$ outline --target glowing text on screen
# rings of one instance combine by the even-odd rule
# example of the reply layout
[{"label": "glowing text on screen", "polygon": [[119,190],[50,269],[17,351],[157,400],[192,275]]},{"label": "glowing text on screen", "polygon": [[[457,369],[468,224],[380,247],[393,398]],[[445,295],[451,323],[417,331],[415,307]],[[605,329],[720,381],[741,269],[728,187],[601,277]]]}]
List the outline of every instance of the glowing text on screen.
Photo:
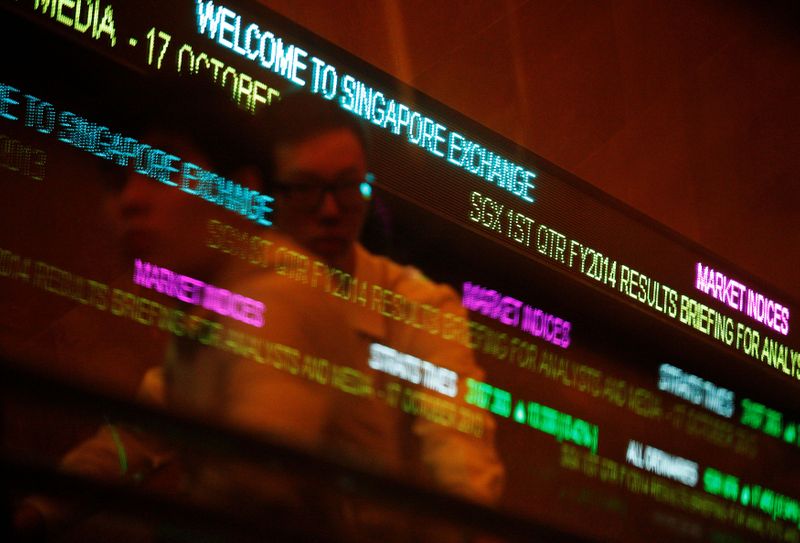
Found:
[{"label": "glowing text on screen", "polygon": [[34,0],[33,10],[37,10],[64,25],[84,34],[88,34],[95,40],[106,38],[112,47],[116,45],[116,30],[113,7],[107,3],[104,7],[102,0]]},{"label": "glowing text on screen", "polygon": [[734,395],[733,391],[717,386],[712,383],[694,375],[684,372],[680,369],[669,364],[662,364],[659,369],[659,375],[658,388],[682,398],[697,405],[701,405],[711,411],[725,417],[731,417],[734,409]]},{"label": "glowing text on screen", "polygon": [[[738,479],[726,480],[726,474],[705,470],[703,477],[709,476],[708,487],[694,489],[667,481],[661,475],[643,473],[640,469],[627,466],[612,459],[581,451],[569,444],[562,443],[560,465],[567,469],[581,472],[587,477],[624,490],[633,495],[646,496],[658,503],[725,523],[729,526],[745,529],[764,538],[786,541],[796,541],[798,536],[795,520],[799,515],[797,501],[756,485],[747,485],[742,488],[741,498],[737,503],[732,497],[735,493],[738,497]],[[789,527],[782,526],[777,520],[792,522]]]},{"label": "glowing text on screen", "polygon": [[710,494],[759,510],[775,519],[784,520],[795,524],[800,528],[800,501],[770,489],[754,484],[743,484],[738,477],[709,467],[704,470],[703,477],[703,489]]},{"label": "glowing text on screen", "polygon": [[450,397],[456,397],[458,390],[458,374],[450,369],[438,366],[429,362],[378,343],[371,343],[370,350],[369,367],[376,370],[415,384],[421,384],[425,387]]},{"label": "glowing text on screen", "polygon": [[475,437],[481,437],[484,433],[485,416],[478,410],[457,404],[452,400],[416,387],[406,387],[395,381],[386,382],[384,391],[375,390],[374,375],[351,367],[332,363],[317,355],[302,351],[298,348],[268,340],[260,335],[251,335],[238,326],[230,326],[178,308],[169,306],[79,275],[51,264],[9,251],[0,247],[0,279],[4,278],[39,289],[122,319],[170,333],[231,354],[322,385],[328,385],[346,394],[382,400],[391,407],[401,409],[406,413]]},{"label": "glowing text on screen", "polygon": [[18,140],[11,138],[4,134],[0,134],[0,168],[17,173],[36,181],[40,181],[44,180],[47,155],[43,150],[32,147]]},{"label": "glowing text on screen", "polygon": [[58,140],[123,167],[132,166],[135,172],[208,201],[245,217],[263,226],[271,226],[272,222],[267,216],[272,212],[272,198],[189,162],[184,162],[178,157],[132,138],[123,135],[66,110],[58,111],[54,105],[29,94],[23,94],[16,88],[0,83],[0,117],[15,121],[23,120],[25,126],[43,134],[55,136]]},{"label": "glowing text on screen", "polygon": [[280,98],[280,92],[261,81],[224,63],[218,59],[203,52],[197,52],[188,44],[184,44],[178,51],[176,59],[176,72],[181,73],[184,69],[194,75],[200,74],[201,69],[207,72],[211,77],[213,82],[223,88],[230,87],[231,96],[241,105],[245,107],[251,112],[255,112],[258,106],[271,104],[274,98]]},{"label": "glowing text on screen", "polygon": [[[746,325],[672,288],[660,281],[604,254],[541,223],[536,229],[535,251],[568,269],[573,270],[662,314],[702,333],[752,358],[767,363],[770,367],[800,381],[800,353]],[[476,221],[472,214],[476,211],[475,203],[485,197],[476,191],[472,196],[472,208],[469,218],[493,233],[496,232],[496,220]],[[534,250],[532,236],[524,245]]]},{"label": "glowing text on screen", "polygon": [[639,468],[677,481],[691,487],[695,486],[699,479],[698,466],[696,462],[674,455],[665,452],[657,448],[632,440],[628,444],[625,461]]},{"label": "glowing text on screen", "polygon": [[760,403],[744,397],[741,401],[741,416],[740,420],[741,424],[762,432],[765,434],[778,439],[783,439],[786,443],[800,446],[800,424],[787,420],[782,412],[775,410]]},{"label": "glowing text on screen", "polygon": [[526,424],[534,429],[554,437],[558,442],[569,441],[580,446],[588,448],[594,455],[597,451],[599,440],[599,430],[598,426],[553,408],[532,401],[518,400],[514,406],[512,394],[508,391],[468,377],[466,381],[467,389],[465,401],[469,404],[506,418],[513,414],[513,420],[520,424]]},{"label": "glowing text on screen", "polygon": [[[468,347],[476,352],[492,356],[499,360],[506,360],[523,369],[549,368],[550,353],[533,342],[510,336],[505,332],[441,309],[433,305],[419,301],[326,264],[319,260],[277,243],[212,219],[208,223],[208,235],[207,246],[228,255],[232,255],[260,268],[274,268],[275,272],[292,280],[321,290],[339,300],[360,306],[399,323]],[[554,374],[560,374],[560,370],[554,370]]]},{"label": "glowing text on screen", "polygon": [[[213,83],[229,91],[232,98],[241,106],[253,113],[261,106],[271,104],[273,99],[280,97],[280,92],[257,78],[203,51],[198,49],[187,43],[183,43],[174,54],[167,55],[173,41],[172,35],[155,27],[151,27],[145,35],[147,44],[147,64],[158,70],[173,69],[178,73],[188,73],[196,76],[202,74],[209,77]],[[138,43],[138,39],[131,37],[129,42],[133,47]]]},{"label": "glowing text on screen", "polygon": [[257,61],[262,67],[279,75],[300,86],[304,86],[306,82],[301,76],[308,66],[306,60],[308,53],[299,47],[285,42],[281,38],[268,31],[262,31],[255,22],[242,29],[242,16],[222,5],[215,6],[212,1],[197,0],[197,29],[199,34],[204,34],[221,45],[253,61]]},{"label": "glowing text on screen", "polygon": [[199,306],[221,315],[230,317],[253,326],[260,327],[264,325],[264,304],[256,300],[172,271],[141,260],[136,258],[133,279],[135,284],[148,288],[190,304]]},{"label": "glowing text on screen", "polygon": [[753,319],[784,335],[788,335],[790,314],[788,308],[739,282],[699,262],[696,265],[696,288],[731,307],[746,314]]},{"label": "glowing text on screen", "polygon": [[469,310],[479,312],[484,315],[510,326],[519,328],[535,337],[539,337],[562,348],[567,348],[571,341],[570,337],[571,323],[567,321],[526,304],[514,298],[470,282],[464,282],[463,287],[462,305]]},{"label": "glowing text on screen", "polygon": [[247,24],[239,14],[225,6],[209,0],[196,0],[196,26],[198,33],[300,87],[309,87],[309,91],[330,100],[335,100],[342,108],[395,135],[405,138],[408,143],[425,150],[432,155],[498,187],[529,203],[534,201],[533,194],[535,173],[493,151],[464,135],[376,89],[350,74],[342,72],[329,63],[252,22]]},{"label": "glowing text on screen", "polygon": [[510,208],[504,212],[505,205],[474,190],[470,196],[471,207],[469,215],[470,221],[479,223],[484,227],[503,234],[526,247],[530,246],[532,227],[535,221],[529,217]]},{"label": "glowing text on screen", "polygon": [[568,441],[588,449],[593,455],[597,453],[599,442],[599,429],[596,425],[545,405],[532,402],[519,401],[515,409],[514,420],[521,424],[526,422],[533,428],[556,438],[559,442]]}]

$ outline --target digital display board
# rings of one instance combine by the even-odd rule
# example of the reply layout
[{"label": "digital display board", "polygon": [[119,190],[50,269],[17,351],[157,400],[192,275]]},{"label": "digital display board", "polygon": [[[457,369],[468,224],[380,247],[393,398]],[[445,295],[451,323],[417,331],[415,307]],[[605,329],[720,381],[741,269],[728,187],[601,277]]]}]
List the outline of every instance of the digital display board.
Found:
[{"label": "digital display board", "polygon": [[[522,516],[563,533],[603,541],[800,541],[800,355],[795,300],[558,168],[259,5],[238,1],[3,0],[2,39],[7,55],[0,78],[0,179],[4,192],[0,253],[0,340],[3,354],[53,374],[132,396],[142,381],[167,372],[165,406],[279,437],[375,470]],[[242,118],[270,119],[270,110],[297,92],[314,95],[361,122],[369,139],[365,178],[322,176],[324,190],[309,188],[319,178],[290,179],[294,196],[308,200],[309,217],[334,205],[340,213],[363,206],[367,217],[359,244],[338,249],[339,238],[315,245],[286,219],[291,200],[281,177],[304,148],[293,140],[291,159],[278,153],[273,178],[254,183],[239,168],[215,163],[186,142],[198,126],[233,156],[267,154],[268,140],[238,124]],[[174,89],[232,99],[212,111],[197,106],[190,128],[169,109],[192,108],[192,96],[174,94]],[[163,220],[164,237],[153,241],[130,223]],[[62,449],[81,450],[81,439],[66,432]],[[312,138],[311,156],[325,156],[326,142]],[[336,148],[332,156],[346,158],[349,148]],[[131,176],[145,189],[136,195]]]}]

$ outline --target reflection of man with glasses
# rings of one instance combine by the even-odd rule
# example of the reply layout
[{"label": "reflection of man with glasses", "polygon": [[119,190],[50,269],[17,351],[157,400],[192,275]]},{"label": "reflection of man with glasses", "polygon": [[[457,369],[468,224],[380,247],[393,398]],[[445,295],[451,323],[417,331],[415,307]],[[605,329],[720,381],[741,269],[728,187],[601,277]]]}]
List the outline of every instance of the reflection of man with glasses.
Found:
[{"label": "reflection of man with glasses", "polygon": [[[269,110],[273,167],[274,226],[327,265],[352,275],[361,283],[390,290],[404,299],[458,315],[464,315],[458,296],[449,286],[432,283],[414,268],[397,264],[387,258],[371,254],[358,241],[368,211],[372,178],[367,169],[365,136],[358,121],[335,104],[307,94],[288,95]],[[424,478],[437,487],[473,500],[490,503],[498,499],[502,489],[503,469],[494,450],[494,424],[490,417],[484,416],[484,434],[478,438],[419,416],[409,423],[400,406],[391,406],[377,398],[365,404],[365,398],[343,398],[330,418],[331,436],[339,450],[350,454],[353,460],[396,474],[424,472]],[[446,341],[439,335],[387,317],[365,300],[363,304],[345,303],[348,323],[360,339],[359,351],[353,355],[353,367],[372,375],[377,392],[382,390],[389,378],[386,374],[371,370],[367,364],[371,344],[378,343],[455,372],[459,375],[458,396],[451,401],[463,408],[466,378],[481,379],[483,374],[469,349],[454,341]]]},{"label": "reflection of man with glasses", "polygon": [[[328,121],[323,117],[313,120],[315,133],[307,135],[300,132],[299,125],[295,125],[297,135],[279,128],[281,138],[273,142],[275,166],[274,189],[276,200],[274,221],[276,226],[328,264],[349,271],[353,269],[355,256],[354,251],[366,214],[371,190],[369,183],[363,140],[358,125],[351,121],[349,126],[333,126],[337,112]],[[287,116],[293,104],[285,106]]]},{"label": "reflection of man with glasses", "polygon": [[[142,398],[172,408],[256,432],[284,438],[297,445],[339,453],[346,459],[397,476],[425,471],[430,482],[443,489],[488,504],[500,496],[503,472],[493,446],[493,422],[486,416],[483,437],[477,438],[417,416],[409,425],[399,405],[350,395],[264,363],[258,363],[229,349],[207,347],[195,340],[174,338],[165,365],[149,371],[142,384]],[[218,256],[190,242],[210,216],[198,209],[165,197],[159,184],[138,177],[129,180],[120,196],[120,211],[134,233],[130,250],[152,259],[266,303],[266,325],[256,330],[232,321],[225,326],[295,350],[374,376],[375,390],[386,390],[384,377],[367,367],[371,344],[379,343],[458,373],[461,381],[457,401],[463,405],[465,379],[483,377],[470,351],[456,342],[446,341],[355,304],[346,304],[281,275],[254,268],[241,269],[235,260],[212,261],[201,275],[205,258]],[[362,134],[356,121],[333,103],[298,94],[284,99],[272,112],[274,177],[275,210],[276,242],[293,246],[286,236],[327,264],[373,284],[455,314],[464,314],[452,288],[431,283],[414,270],[368,252],[357,241],[368,210],[371,189]],[[241,508],[264,502],[290,502],[306,491],[235,463],[198,461],[189,454],[184,460],[186,494]],[[74,471],[109,478],[135,479],[164,465],[173,452],[137,433],[106,426],[94,438],[71,452],[64,464]],[[52,524],[71,513],[63,504],[33,499],[17,521],[25,531],[47,519]],[[232,154],[213,142],[196,150],[191,129],[181,128],[191,149],[210,157]],[[403,436],[409,434],[417,441],[410,446]],[[258,137],[240,127],[243,136]],[[204,165],[201,155],[193,160]]]},{"label": "reflection of man with glasses", "polygon": [[[146,368],[138,394],[138,401],[215,424],[229,426],[316,451],[324,444],[324,428],[332,409],[332,392],[296,375],[302,362],[301,354],[324,356],[330,364],[346,364],[357,347],[352,333],[344,324],[343,312],[331,300],[279,274],[251,267],[208,248],[202,236],[209,220],[230,222],[243,231],[262,227],[192,194],[161,183],[133,168],[112,172],[113,187],[106,208],[119,232],[122,248],[134,277],[120,282],[126,299],[152,302],[132,323],[127,321],[114,346],[124,356],[104,356],[99,366],[106,376],[125,370],[123,361],[131,358]],[[264,506],[286,507],[305,496],[306,488],[268,465],[256,467],[233,455],[207,455],[170,441],[170,436],[142,432],[126,424],[108,424],[64,455],[60,466],[64,471],[110,482],[151,483],[169,471],[165,490],[191,500],[255,514]],[[223,95],[199,93],[185,81],[145,81],[138,106],[148,114],[133,121],[132,133],[149,145],[173,153],[187,163],[259,190],[269,167],[259,152],[262,129],[258,119],[236,109]],[[16,539],[57,534],[101,505],[42,495],[27,498],[13,516]],[[214,311],[205,296],[223,290],[267,304],[266,323],[248,323],[230,318],[232,305],[222,312]],[[159,297],[153,292],[172,275],[204,284],[203,302],[172,306],[172,296]],[[93,313],[64,329],[78,336],[96,335],[105,322]],[[133,259],[143,260],[151,271],[143,281],[137,281]],[[107,352],[82,351],[76,354],[76,365],[83,358],[96,358]],[[156,327],[171,320],[171,337],[165,338]],[[146,319],[153,319],[147,334],[139,334],[139,325]],[[191,96],[180,101],[162,100],[162,96]],[[177,168],[171,180],[181,182]],[[281,239],[282,245],[293,246],[289,239]],[[310,335],[308,329],[327,332]],[[110,299],[110,314],[117,301]]]}]

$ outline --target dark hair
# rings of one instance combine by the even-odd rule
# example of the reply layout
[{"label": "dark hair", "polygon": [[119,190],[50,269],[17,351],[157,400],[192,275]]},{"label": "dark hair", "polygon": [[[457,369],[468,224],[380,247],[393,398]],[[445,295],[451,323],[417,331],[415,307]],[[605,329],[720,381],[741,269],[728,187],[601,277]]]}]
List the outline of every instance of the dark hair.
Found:
[{"label": "dark hair", "polygon": [[343,129],[350,130],[358,139],[366,153],[368,149],[367,135],[363,125],[357,117],[341,108],[336,101],[327,100],[307,92],[298,91],[284,94],[281,100],[269,107],[264,114],[264,124],[266,128],[266,148],[270,162],[274,167],[274,152],[280,146],[300,143],[313,137],[332,130]]}]

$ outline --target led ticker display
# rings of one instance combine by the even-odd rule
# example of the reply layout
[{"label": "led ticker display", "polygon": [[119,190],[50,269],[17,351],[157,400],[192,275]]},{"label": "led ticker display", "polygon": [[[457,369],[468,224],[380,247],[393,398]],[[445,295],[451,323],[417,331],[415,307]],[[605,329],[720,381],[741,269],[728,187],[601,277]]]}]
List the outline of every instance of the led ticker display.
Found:
[{"label": "led ticker display", "polygon": [[113,5],[108,2],[104,3],[99,1],[85,0],[68,1],[56,0],[35,0],[32,8],[63,25],[95,40],[104,40],[112,47],[117,44]]},{"label": "led ticker display", "polygon": [[436,391],[448,397],[455,397],[458,391],[458,375],[453,371],[446,368],[438,367],[431,363],[397,351],[389,347],[378,344],[371,344],[369,366],[374,369],[412,383],[421,384],[426,388]]},{"label": "led ticker display", "polygon": [[687,459],[671,455],[659,449],[632,440],[629,443],[626,455],[626,459],[629,463],[638,467],[684,484],[691,487],[695,486],[699,479],[697,463]]},{"label": "led ticker display", "polygon": [[509,326],[518,327],[535,337],[540,337],[553,344],[564,348],[568,348],[570,341],[569,336],[571,327],[571,323],[537,308],[533,308],[519,300],[466,281],[463,286],[463,294],[462,303],[466,308],[480,313]]},{"label": "led ticker display", "polygon": [[[116,380],[111,358],[138,376],[158,364],[196,386],[181,408],[212,396],[236,416],[287,417],[264,429],[355,464],[518,514],[565,534],[605,541],[800,541],[797,463],[800,456],[800,342],[790,319],[797,302],[747,272],[642,217],[545,161],[402,83],[254,2],[187,0],[166,3],[113,0],[12,0],[1,3],[3,45],[45,42],[52,54],[35,58],[22,47],[0,74],[0,184],[7,195],[0,218],[0,352],[23,356],[35,352],[57,373],[103,382]],[[356,261],[334,261],[303,246],[301,235],[282,230],[280,189],[222,169],[195,148],[169,140],[184,127],[168,111],[191,101],[160,88],[164,76],[176,77],[200,95],[225,94],[256,120],[294,92],[313,94],[362,123],[370,141],[367,169],[375,175]],[[191,112],[221,149],[268,145],[246,130],[214,130],[232,115],[237,105],[225,102],[217,112]],[[168,224],[159,257],[136,254],[140,246],[157,246],[148,225],[160,212],[185,222]],[[150,116],[162,131],[142,132],[131,118]],[[155,116],[140,94],[153,91],[162,107]],[[145,361],[139,351],[149,344],[164,347]],[[481,488],[463,474],[480,472]],[[336,190],[328,188],[322,199],[336,202]]]},{"label": "led ticker display", "polygon": [[342,107],[386,131],[405,139],[408,144],[418,146],[435,156],[509,192],[524,201],[534,202],[533,194],[535,173],[474,142],[437,121],[390,97],[347,73],[340,73],[335,66],[259,26],[256,22],[243,21],[243,17],[223,4],[211,1],[197,0],[197,32],[268,70],[273,72],[299,86],[309,86],[312,93],[320,94],[329,100],[338,100]]},{"label": "led ticker display", "polygon": [[250,189],[173,155],[130,137],[110,132],[108,128],[94,123],[68,111],[57,111],[54,105],[29,94],[22,94],[19,89],[0,83],[0,115],[9,120],[24,122],[25,126],[43,134],[52,135],[62,142],[124,167],[132,166],[135,171],[159,182],[199,197],[247,217],[264,226],[270,226],[271,222],[267,217],[272,210],[269,205],[272,201],[271,197]]},{"label": "led ticker display", "polygon": [[662,364],[659,369],[659,376],[658,389],[671,393],[697,405],[701,405],[707,409],[724,417],[731,417],[734,409],[734,395],[733,391],[719,387],[694,375],[683,372],[678,368],[669,364]]},{"label": "led ticker display", "polygon": [[264,303],[203,282],[156,265],[135,259],[133,283],[151,289],[189,304],[197,305],[221,315],[230,316],[235,319],[250,325],[259,327],[264,325]]},{"label": "led ticker display", "polygon": [[43,150],[32,148],[24,144],[18,140],[10,138],[4,135],[0,135],[0,168],[12,172],[18,172],[34,181],[40,181],[44,180],[46,171],[46,161],[47,157]]},{"label": "led ticker display", "polygon": [[789,327],[789,309],[777,302],[768,298],[737,281],[727,277],[722,273],[700,263],[697,263],[696,288],[731,307],[745,313],[753,319],[784,335],[788,335]]}]

